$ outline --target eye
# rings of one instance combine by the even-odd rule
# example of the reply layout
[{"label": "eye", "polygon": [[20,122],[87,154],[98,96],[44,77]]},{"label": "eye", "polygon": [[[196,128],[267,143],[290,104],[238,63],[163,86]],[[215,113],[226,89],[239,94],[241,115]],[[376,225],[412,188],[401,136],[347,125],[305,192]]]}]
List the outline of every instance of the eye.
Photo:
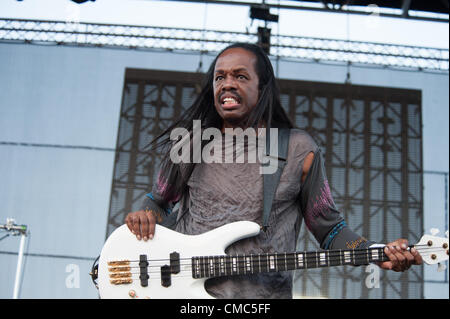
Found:
[{"label": "eye", "polygon": [[215,81],[218,81],[223,79],[224,77],[222,75],[218,75],[217,77],[216,75]]},{"label": "eye", "polygon": [[241,80],[243,80],[248,78],[244,75],[240,74],[236,77]]}]

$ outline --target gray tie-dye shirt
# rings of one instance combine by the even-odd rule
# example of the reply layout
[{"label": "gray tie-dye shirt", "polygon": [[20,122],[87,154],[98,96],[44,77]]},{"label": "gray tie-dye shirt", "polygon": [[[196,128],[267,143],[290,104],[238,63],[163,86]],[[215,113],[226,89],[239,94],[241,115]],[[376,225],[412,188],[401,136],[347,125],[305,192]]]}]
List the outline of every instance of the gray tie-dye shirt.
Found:
[{"label": "gray tie-dye shirt", "polygon": [[[282,173],[274,199],[267,230],[254,237],[243,239],[229,246],[226,251],[227,254],[253,254],[283,252],[294,252],[301,225],[303,219],[309,230],[324,249],[367,247],[371,243],[347,228],[342,216],[335,207],[325,173],[321,151],[309,134],[302,130],[292,128],[290,137],[287,163]],[[200,234],[231,222],[245,220],[262,223],[263,195],[263,177],[260,173],[260,163],[197,163],[188,183],[188,192],[181,197],[176,230],[185,234]],[[292,272],[280,272],[248,275],[228,276],[207,279],[205,286],[208,292],[216,298],[292,298],[292,287],[293,279]],[[311,151],[315,154],[313,163],[303,184],[301,181],[302,171],[304,159]],[[158,185],[154,185],[152,199],[162,205],[167,206],[158,195]]]}]

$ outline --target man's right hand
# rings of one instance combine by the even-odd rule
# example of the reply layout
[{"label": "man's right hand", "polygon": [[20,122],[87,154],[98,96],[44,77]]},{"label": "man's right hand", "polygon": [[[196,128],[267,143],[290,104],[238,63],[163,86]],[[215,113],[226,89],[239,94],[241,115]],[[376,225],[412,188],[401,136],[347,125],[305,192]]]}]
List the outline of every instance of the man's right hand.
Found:
[{"label": "man's right hand", "polygon": [[153,238],[155,230],[156,217],[152,210],[139,210],[141,211],[132,212],[127,215],[125,219],[125,222],[130,230],[137,238],[139,240],[144,239],[142,240],[146,241]]}]

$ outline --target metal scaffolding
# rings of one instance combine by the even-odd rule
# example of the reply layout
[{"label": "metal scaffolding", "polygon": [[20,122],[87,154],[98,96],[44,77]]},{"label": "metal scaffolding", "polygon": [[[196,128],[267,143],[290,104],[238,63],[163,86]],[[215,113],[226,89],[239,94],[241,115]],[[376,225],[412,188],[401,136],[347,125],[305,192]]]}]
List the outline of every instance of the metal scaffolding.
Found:
[{"label": "metal scaffolding", "polygon": [[[257,42],[257,34],[237,32],[145,26],[119,25],[77,22],[28,20],[18,19],[0,19],[0,42],[15,43],[46,44],[128,49],[147,50],[180,51],[208,53],[215,53],[234,42]],[[297,59],[310,62],[331,63],[358,65],[370,65],[382,68],[396,68],[419,71],[449,72],[449,57],[448,50],[444,49],[354,41],[294,36],[272,35],[270,55],[284,59]]]}]

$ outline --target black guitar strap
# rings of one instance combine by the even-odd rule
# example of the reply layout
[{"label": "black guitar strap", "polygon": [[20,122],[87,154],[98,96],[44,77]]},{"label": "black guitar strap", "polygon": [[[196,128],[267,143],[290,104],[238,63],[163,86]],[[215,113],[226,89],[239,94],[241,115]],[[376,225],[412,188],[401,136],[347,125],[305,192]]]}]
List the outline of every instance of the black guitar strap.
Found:
[{"label": "black guitar strap", "polygon": [[272,155],[270,151],[270,129],[266,131],[266,144],[265,155],[270,158],[269,165],[274,158],[277,162],[277,169],[275,173],[269,174],[263,174],[263,223],[262,228],[265,232],[268,226],[270,213],[272,209],[272,204],[279,181],[283,170],[287,162],[288,148],[289,145],[290,129],[286,128],[278,129],[278,155]]}]

